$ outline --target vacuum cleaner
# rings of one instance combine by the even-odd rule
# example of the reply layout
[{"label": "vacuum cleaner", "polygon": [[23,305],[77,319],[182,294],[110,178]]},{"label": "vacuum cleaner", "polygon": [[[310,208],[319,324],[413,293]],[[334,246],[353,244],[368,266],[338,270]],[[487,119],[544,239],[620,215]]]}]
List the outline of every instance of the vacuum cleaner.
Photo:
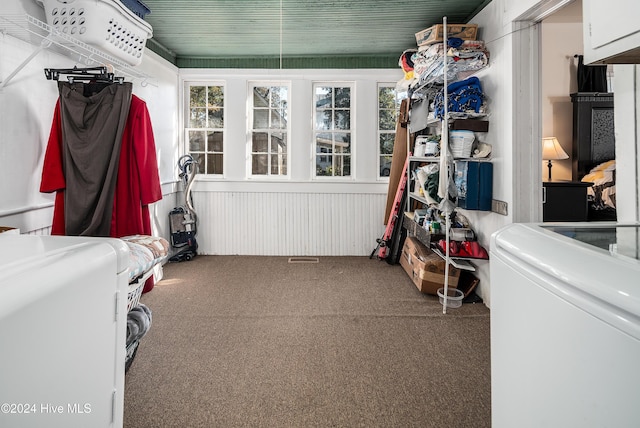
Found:
[{"label": "vacuum cleaner", "polygon": [[198,165],[191,155],[183,155],[178,161],[179,176],[184,185],[185,193],[185,201],[184,205],[176,207],[169,212],[170,234],[170,238],[172,249],[172,254],[169,260],[174,262],[189,261],[193,259],[197,254],[198,245],[196,240],[197,226],[197,216],[192,204],[191,191],[194,178],[198,171]]}]

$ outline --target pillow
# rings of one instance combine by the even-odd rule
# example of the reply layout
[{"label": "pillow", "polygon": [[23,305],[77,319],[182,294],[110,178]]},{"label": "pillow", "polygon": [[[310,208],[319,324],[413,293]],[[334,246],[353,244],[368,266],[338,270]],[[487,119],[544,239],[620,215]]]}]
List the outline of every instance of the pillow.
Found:
[{"label": "pillow", "polygon": [[591,169],[589,173],[584,176],[580,181],[586,182],[590,182],[598,184],[602,184],[605,182],[612,182],[614,179],[613,171],[615,171],[616,165],[615,160],[611,160],[600,164]]},{"label": "pillow", "polygon": [[133,235],[119,238],[125,242],[129,248],[130,252],[129,281],[131,281],[149,270],[156,264],[160,262],[166,258],[169,252],[169,244],[167,240],[163,238],[145,235]]},{"label": "pillow", "polygon": [[146,247],[137,243],[125,241],[125,242],[129,248],[130,259],[129,270],[129,279],[130,281],[136,278],[153,267],[155,263],[155,258],[152,252]]},{"label": "pillow", "polygon": [[149,249],[153,254],[155,258],[162,258],[167,256],[169,251],[169,245],[168,241],[164,238],[146,235],[131,235],[120,238],[126,242],[130,242],[138,244],[143,246]]}]

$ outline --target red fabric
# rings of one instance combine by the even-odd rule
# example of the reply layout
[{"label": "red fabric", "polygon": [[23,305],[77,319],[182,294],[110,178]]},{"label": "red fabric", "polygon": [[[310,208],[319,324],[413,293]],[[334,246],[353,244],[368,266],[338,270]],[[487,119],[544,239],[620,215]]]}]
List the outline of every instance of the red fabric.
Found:
[{"label": "red fabric", "polygon": [[[162,194],[158,172],[155,144],[151,122],[145,102],[133,94],[123,137],[112,216],[110,236],[117,238],[137,234],[151,235],[152,232],[148,205],[162,199]],[[62,163],[62,139],[60,117],[60,106],[58,101],[55,106],[53,121],[44,160],[40,191],[46,193],[56,192],[51,235],[65,235],[64,206],[64,192],[66,185]],[[153,281],[151,277],[145,284],[143,292],[150,291],[153,287]]]}]

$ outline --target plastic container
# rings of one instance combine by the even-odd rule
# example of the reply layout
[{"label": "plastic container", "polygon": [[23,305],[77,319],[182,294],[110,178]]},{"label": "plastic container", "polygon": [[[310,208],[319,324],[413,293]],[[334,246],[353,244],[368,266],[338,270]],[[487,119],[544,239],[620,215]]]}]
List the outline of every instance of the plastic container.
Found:
[{"label": "plastic container", "polygon": [[135,14],[141,18],[144,19],[146,15],[152,12],[142,1],[138,0],[119,0]]},{"label": "plastic container", "polygon": [[56,0],[37,0],[44,5],[47,23],[55,32],[67,37],[80,41],[100,50],[130,65],[135,66],[141,63],[147,38],[152,37],[152,27],[118,0],[76,0],[70,3],[63,3]]},{"label": "plastic container", "polygon": [[139,280],[129,284],[128,289],[128,293],[127,297],[128,299],[127,308],[127,312],[131,311],[134,307],[138,306],[145,282],[144,281]]},{"label": "plastic container", "polygon": [[450,130],[449,133],[449,139],[450,147],[452,154],[455,158],[467,158],[471,157],[472,148],[475,140],[475,135],[473,131],[467,130]]},{"label": "plastic container", "polygon": [[[462,305],[462,301],[464,297],[464,293],[460,290],[456,288],[448,288],[447,296],[447,300],[446,307],[449,308],[458,308]],[[444,288],[437,289],[437,294],[439,298],[440,303],[444,306],[445,302],[444,301],[445,296],[444,292]]]}]

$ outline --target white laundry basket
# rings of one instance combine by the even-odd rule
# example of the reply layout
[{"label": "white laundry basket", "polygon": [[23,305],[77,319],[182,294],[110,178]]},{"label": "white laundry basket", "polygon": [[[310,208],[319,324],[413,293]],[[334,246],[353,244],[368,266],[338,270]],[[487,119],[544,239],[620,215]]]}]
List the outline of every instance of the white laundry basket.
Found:
[{"label": "white laundry basket", "polygon": [[152,27],[118,0],[37,0],[44,5],[47,23],[54,31],[67,35],[103,51],[128,64],[134,66],[141,63],[147,38],[152,38]]}]

